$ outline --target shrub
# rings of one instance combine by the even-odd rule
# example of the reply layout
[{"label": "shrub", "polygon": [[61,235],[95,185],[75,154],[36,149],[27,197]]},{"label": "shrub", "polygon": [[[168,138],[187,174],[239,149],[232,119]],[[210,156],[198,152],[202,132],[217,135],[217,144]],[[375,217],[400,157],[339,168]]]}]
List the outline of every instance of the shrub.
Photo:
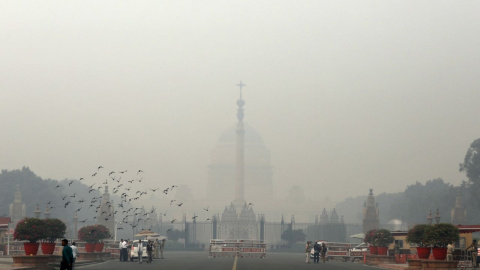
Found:
[{"label": "shrub", "polygon": [[377,229],[371,229],[373,230],[369,230],[365,235],[364,242],[365,242],[371,245],[375,245],[374,240],[375,232],[376,234]]},{"label": "shrub", "polygon": [[84,241],[88,243],[96,243],[103,239],[110,238],[111,236],[109,229],[102,225],[93,225],[91,226],[86,226],[81,228],[78,232],[78,236],[79,240]]},{"label": "shrub", "polygon": [[459,238],[459,231],[457,227],[451,224],[447,223],[439,223],[441,224],[436,224],[428,228],[425,232],[425,242],[430,245],[434,247],[446,247],[450,243],[457,241]]},{"label": "shrub", "polygon": [[384,229],[380,229],[376,231],[374,237],[374,242],[376,246],[385,247],[386,247],[394,241],[394,238],[389,230]]},{"label": "shrub", "polygon": [[425,238],[425,232],[433,225],[422,224],[418,224],[413,227],[413,228],[409,230],[406,237],[406,242],[415,244],[420,247],[424,247],[428,246],[428,243],[426,243]]},{"label": "shrub", "polygon": [[14,239],[22,241],[22,240],[26,240],[32,243],[36,243],[38,240],[46,238],[45,229],[45,222],[43,219],[33,218],[26,218],[19,221],[16,226],[14,232]]},{"label": "shrub", "polygon": [[53,243],[57,240],[55,239],[61,238],[65,236],[66,228],[66,226],[64,222],[59,219],[51,218],[44,220],[46,228],[45,233],[45,239],[43,239],[47,242]]}]

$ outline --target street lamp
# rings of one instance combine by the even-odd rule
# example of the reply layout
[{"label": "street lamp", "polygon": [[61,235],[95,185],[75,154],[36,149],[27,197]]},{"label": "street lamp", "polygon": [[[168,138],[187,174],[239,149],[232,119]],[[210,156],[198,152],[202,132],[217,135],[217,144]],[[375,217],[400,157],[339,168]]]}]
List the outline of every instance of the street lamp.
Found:
[{"label": "street lamp", "polygon": [[433,219],[431,211],[431,209],[429,209],[429,212],[427,218],[429,226],[430,225],[432,224]]},{"label": "street lamp", "polygon": [[114,241],[117,241],[117,235],[118,225],[121,225],[122,223],[122,221],[120,221],[120,222],[115,219],[114,222]]},{"label": "street lamp", "polygon": [[437,208],[435,219],[436,220],[436,224],[440,224],[439,223],[441,217],[439,213],[439,209]]}]

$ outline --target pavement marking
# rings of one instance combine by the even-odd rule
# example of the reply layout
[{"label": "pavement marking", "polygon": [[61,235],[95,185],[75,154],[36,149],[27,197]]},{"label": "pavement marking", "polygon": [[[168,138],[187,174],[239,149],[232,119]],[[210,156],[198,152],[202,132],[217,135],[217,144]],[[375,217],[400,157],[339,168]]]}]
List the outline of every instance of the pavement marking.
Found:
[{"label": "pavement marking", "polygon": [[237,260],[238,260],[238,256],[235,256],[235,258],[232,270],[236,270]]},{"label": "pavement marking", "polygon": [[75,270],[77,268],[79,269],[86,268],[99,265],[102,264],[109,263],[109,261],[105,261],[105,262],[90,264],[92,265],[78,266],[74,266]]}]

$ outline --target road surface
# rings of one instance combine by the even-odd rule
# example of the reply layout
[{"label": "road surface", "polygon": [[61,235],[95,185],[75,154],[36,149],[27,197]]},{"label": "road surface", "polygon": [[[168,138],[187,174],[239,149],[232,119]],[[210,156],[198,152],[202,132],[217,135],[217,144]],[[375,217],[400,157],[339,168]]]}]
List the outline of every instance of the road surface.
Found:
[{"label": "road surface", "polygon": [[284,270],[323,269],[333,270],[362,269],[368,270],[373,268],[360,263],[329,261],[324,264],[313,264],[312,260],[310,265],[305,263],[305,257],[303,253],[267,253],[267,257],[262,259],[258,258],[209,258],[207,252],[165,252],[166,259],[162,260],[155,260],[149,265],[145,261],[139,265],[137,261],[131,262],[122,262],[115,260],[98,264],[75,267],[75,269],[96,270],[121,270],[144,269],[150,269],[201,270],[214,270],[218,269],[223,270]]}]

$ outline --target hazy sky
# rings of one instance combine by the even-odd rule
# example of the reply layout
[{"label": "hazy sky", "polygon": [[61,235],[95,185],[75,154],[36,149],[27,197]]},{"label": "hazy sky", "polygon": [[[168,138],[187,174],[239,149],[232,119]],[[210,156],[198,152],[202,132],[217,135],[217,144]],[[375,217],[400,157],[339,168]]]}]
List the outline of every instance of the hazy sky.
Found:
[{"label": "hazy sky", "polygon": [[440,177],[455,185],[465,178],[458,170],[469,144],[480,135],[480,18],[480,1],[189,1],[0,1],[0,168],[10,170],[28,166],[41,177],[58,179],[87,177],[100,165],[113,170],[143,169],[146,183],[161,186],[176,183],[189,185],[196,197],[204,197],[210,153],[221,133],[235,123],[239,80],[244,81],[245,121],[259,131],[271,153],[274,170],[274,188],[280,197],[285,196],[292,185],[302,185],[308,198],[329,196],[336,201],[348,196],[368,194],[368,188],[373,187],[375,193],[404,191],[406,185]]}]

